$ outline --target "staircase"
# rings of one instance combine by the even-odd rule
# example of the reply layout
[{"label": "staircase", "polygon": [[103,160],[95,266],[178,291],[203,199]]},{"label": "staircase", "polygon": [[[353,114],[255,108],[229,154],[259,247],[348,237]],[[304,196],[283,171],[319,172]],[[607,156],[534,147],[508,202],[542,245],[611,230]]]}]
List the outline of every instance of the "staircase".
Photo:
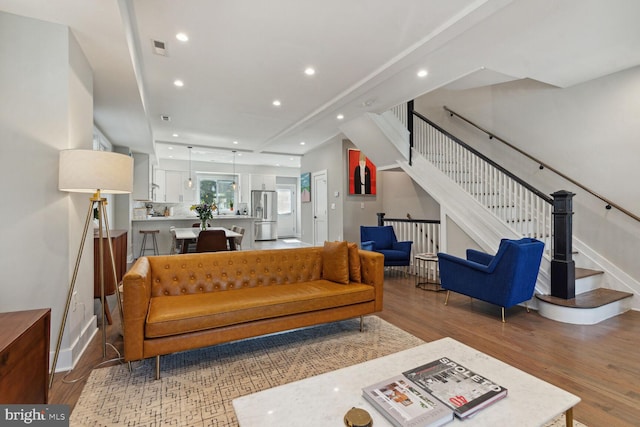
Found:
[{"label": "staircase", "polygon": [[[423,117],[414,112],[413,131],[413,147],[408,158],[398,147],[397,132],[392,146],[398,155],[394,157],[387,152],[384,157],[386,164],[394,160],[405,172],[440,204],[442,224],[448,216],[485,251],[496,253],[501,238],[533,237],[545,242],[545,250],[536,286],[536,296],[528,306],[537,308],[542,316],[561,322],[577,324],[594,324],[629,310],[635,289],[640,289],[639,283],[575,237],[573,241],[576,261],[583,268],[576,268],[576,298],[568,300],[550,296],[550,273],[552,230],[552,201],[550,197],[527,184]],[[359,121],[357,125],[341,129],[358,147],[370,153],[379,149],[365,146],[373,140],[361,136],[389,134],[384,129],[363,131],[363,121]],[[375,118],[367,117],[366,121],[377,127],[383,120],[406,121],[403,112],[406,107],[393,109],[394,115],[386,113]],[[398,128],[397,124],[387,124],[382,129]],[[441,250],[446,251],[446,239],[443,235]],[[404,144],[410,145],[407,137]]]}]

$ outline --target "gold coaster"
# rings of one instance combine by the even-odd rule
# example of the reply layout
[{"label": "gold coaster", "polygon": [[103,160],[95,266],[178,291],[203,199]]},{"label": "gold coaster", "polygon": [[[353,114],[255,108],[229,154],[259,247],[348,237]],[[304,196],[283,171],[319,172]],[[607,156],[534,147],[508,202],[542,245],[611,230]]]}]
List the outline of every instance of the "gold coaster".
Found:
[{"label": "gold coaster", "polygon": [[344,422],[347,427],[370,427],[374,424],[370,415],[366,410],[359,408],[354,407],[346,413],[344,418]]}]

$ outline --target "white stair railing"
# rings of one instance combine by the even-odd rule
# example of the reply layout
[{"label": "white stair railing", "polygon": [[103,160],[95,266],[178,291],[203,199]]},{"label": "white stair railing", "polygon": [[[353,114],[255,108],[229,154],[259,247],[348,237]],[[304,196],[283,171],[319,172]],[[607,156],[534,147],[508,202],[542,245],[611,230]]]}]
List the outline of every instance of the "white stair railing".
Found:
[{"label": "white stair railing", "polygon": [[[530,187],[460,141],[451,136],[418,114],[414,114],[413,127],[413,149],[444,173],[495,215],[522,236],[535,238],[544,242],[547,250],[551,251],[552,235],[552,199]],[[407,123],[407,108],[405,104],[391,109],[403,123]]]}]

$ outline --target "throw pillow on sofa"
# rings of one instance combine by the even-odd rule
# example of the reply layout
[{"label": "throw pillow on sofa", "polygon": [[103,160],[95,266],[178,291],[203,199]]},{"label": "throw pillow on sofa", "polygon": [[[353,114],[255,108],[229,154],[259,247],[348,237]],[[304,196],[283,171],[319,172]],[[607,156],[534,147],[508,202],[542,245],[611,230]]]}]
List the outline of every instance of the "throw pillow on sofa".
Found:
[{"label": "throw pillow on sofa", "polygon": [[343,284],[349,284],[349,261],[348,246],[346,241],[338,242],[331,242],[325,241],[323,251],[323,266],[322,275],[323,279],[332,281]]},{"label": "throw pillow on sofa", "polygon": [[361,266],[359,253],[359,249],[357,243],[347,242],[348,250],[349,274],[350,281],[360,283],[361,281]]}]

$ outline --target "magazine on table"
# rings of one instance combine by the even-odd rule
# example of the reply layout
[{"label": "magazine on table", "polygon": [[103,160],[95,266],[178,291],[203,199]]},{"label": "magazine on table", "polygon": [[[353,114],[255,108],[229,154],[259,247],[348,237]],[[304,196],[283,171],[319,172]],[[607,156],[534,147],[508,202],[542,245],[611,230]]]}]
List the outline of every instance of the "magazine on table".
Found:
[{"label": "magazine on table", "polygon": [[363,389],[363,396],[369,402],[396,427],[434,427],[441,426],[453,420],[453,411],[410,381],[403,375],[397,375]]},{"label": "magazine on table", "polygon": [[403,375],[429,394],[433,396],[452,409],[458,418],[467,418],[482,409],[507,396],[507,389],[457,363],[446,357],[443,357],[437,360],[404,372]]}]

